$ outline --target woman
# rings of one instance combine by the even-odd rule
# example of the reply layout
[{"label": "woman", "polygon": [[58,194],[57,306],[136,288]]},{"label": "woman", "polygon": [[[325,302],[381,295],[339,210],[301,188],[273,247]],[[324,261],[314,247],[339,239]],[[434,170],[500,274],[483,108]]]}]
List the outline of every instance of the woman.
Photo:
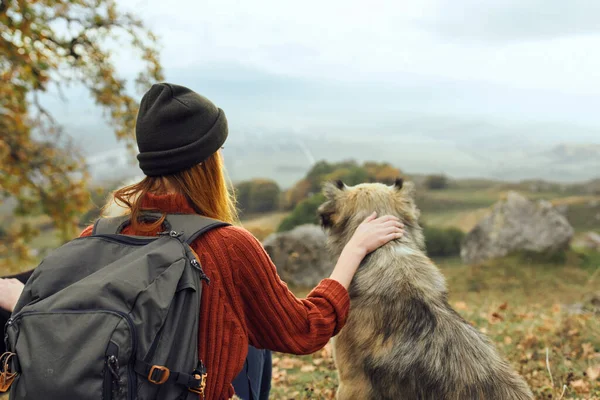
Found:
[{"label": "woman", "polygon": [[[249,344],[258,348],[295,354],[310,354],[322,348],[345,324],[349,309],[348,287],[362,259],[369,253],[385,243],[402,236],[402,224],[393,216],[376,217],[374,212],[358,228],[340,256],[329,279],[322,280],[303,300],[296,298],[277,274],[275,267],[257,239],[241,227],[229,226],[211,230],[192,244],[211,283],[202,293],[202,316],[199,329],[199,356],[205,362],[208,372],[206,399],[230,399],[235,394],[231,382],[243,366]],[[162,219],[154,223],[139,222],[138,218],[144,209],[166,213],[198,214],[232,223],[237,220],[234,199],[227,189],[221,149],[228,135],[227,122],[224,113],[207,99],[182,86],[163,83],[154,85],[142,98],[136,126],[136,138],[139,150],[138,159],[140,167],[146,176],[141,182],[115,191],[115,199],[130,209],[131,223],[122,233],[153,236],[162,230]],[[88,227],[81,236],[91,235],[92,227]]]}]

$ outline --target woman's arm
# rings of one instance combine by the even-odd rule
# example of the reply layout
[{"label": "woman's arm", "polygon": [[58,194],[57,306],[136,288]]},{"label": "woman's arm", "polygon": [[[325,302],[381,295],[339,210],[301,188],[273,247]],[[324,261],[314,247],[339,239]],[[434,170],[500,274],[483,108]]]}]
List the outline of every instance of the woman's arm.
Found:
[{"label": "woman's arm", "polygon": [[229,253],[236,268],[236,286],[243,304],[250,343],[256,347],[297,354],[310,354],[320,349],[345,325],[350,305],[350,301],[347,289],[363,257],[371,251],[393,239],[402,237],[401,224],[393,217],[385,217],[377,219],[372,214],[359,228],[342,253],[330,278],[324,280],[303,299],[297,299],[277,274],[276,268],[260,243],[248,232],[239,228],[233,228],[228,231]]},{"label": "woman's arm", "polygon": [[23,291],[24,285],[22,282],[15,278],[9,278],[1,279],[0,277],[0,308],[12,312],[15,306]]}]

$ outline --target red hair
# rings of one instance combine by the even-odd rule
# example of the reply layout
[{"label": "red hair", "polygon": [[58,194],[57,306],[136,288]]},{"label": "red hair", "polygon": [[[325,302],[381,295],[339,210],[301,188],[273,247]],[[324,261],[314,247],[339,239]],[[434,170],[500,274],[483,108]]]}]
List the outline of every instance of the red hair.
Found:
[{"label": "red hair", "polygon": [[223,159],[219,150],[203,162],[185,170],[169,175],[154,177],[146,177],[138,183],[118,189],[113,194],[114,201],[118,205],[125,206],[130,212],[133,230],[141,232],[150,232],[156,230],[164,221],[166,214],[159,220],[151,224],[141,224],[138,219],[142,212],[141,205],[143,197],[148,193],[164,194],[171,191],[183,194],[192,208],[199,214],[211,218],[231,223],[237,222],[238,218],[233,191],[229,190],[225,173]]}]

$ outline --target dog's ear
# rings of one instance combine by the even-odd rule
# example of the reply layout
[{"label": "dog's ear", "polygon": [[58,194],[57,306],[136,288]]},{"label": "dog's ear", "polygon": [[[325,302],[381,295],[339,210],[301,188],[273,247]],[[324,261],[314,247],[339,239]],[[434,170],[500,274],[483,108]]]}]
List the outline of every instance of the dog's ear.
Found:
[{"label": "dog's ear", "polygon": [[403,188],[404,182],[403,178],[399,177],[395,180],[394,184],[394,188],[398,190],[401,190]]},{"label": "dog's ear", "polygon": [[333,224],[332,217],[335,212],[335,206],[333,201],[327,201],[317,208],[317,213],[320,220],[321,226],[326,229],[331,228]]},{"label": "dog's ear", "polygon": [[344,183],[340,180],[338,180],[334,182],[328,182],[324,184],[323,189],[323,193],[328,200],[332,200],[336,198],[338,194],[342,192],[346,187]]}]

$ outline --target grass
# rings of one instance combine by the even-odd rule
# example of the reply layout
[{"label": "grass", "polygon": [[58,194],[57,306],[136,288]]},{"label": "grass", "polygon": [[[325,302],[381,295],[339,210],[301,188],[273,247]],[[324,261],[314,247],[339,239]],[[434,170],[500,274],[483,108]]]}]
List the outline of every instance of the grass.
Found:
[{"label": "grass", "polygon": [[277,228],[289,213],[287,212],[274,212],[258,215],[242,216],[242,226],[248,230],[260,240],[264,240],[268,235],[276,231]]},{"label": "grass", "polygon": [[[600,382],[597,376],[600,372],[600,318],[591,314],[572,315],[567,312],[567,305],[582,301],[586,294],[600,287],[600,254],[585,255],[569,252],[561,262],[543,262],[532,260],[525,255],[517,255],[477,266],[465,266],[458,259],[438,260],[437,264],[446,277],[450,293],[450,302],[464,318],[490,337],[516,370],[527,380],[537,399],[600,399]],[[329,344],[323,350],[308,356],[274,355],[274,367],[272,399],[333,399],[337,385],[337,377]],[[295,293],[306,296],[307,289],[297,288]]]},{"label": "grass", "polygon": [[[450,302],[460,314],[493,340],[500,351],[527,380],[538,399],[600,399],[600,382],[596,376],[600,371],[600,317],[589,314],[572,315],[567,311],[568,305],[582,301],[586,294],[600,289],[600,255],[596,253],[581,254],[569,251],[563,259],[543,260],[524,254],[516,255],[477,266],[464,266],[459,259],[437,260],[438,265],[445,276],[450,290]],[[322,350],[307,356],[274,355],[272,399],[333,399],[337,385],[337,377],[329,344]],[[469,231],[497,200],[505,195],[507,187],[501,184],[490,186],[478,184],[470,187],[420,193],[417,203],[423,212],[423,219],[427,224],[444,227],[456,227],[464,231]],[[532,199],[549,199],[555,204],[568,204],[567,217],[577,232],[600,231],[600,196],[576,196],[567,192],[520,192]],[[282,212],[243,217],[242,225],[262,239],[275,230],[286,215]],[[37,247],[52,248],[59,242],[52,230],[44,230],[36,241]],[[297,287],[294,292],[299,296],[305,296],[310,289]]]}]

